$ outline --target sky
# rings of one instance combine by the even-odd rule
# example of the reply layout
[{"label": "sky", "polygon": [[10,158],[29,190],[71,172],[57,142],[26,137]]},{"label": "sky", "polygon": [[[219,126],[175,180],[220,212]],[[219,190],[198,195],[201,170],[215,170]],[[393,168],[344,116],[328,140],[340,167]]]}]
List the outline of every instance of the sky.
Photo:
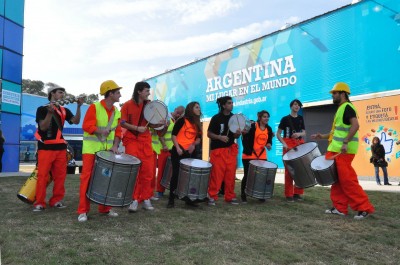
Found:
[{"label": "sky", "polygon": [[53,82],[66,88],[67,92],[76,96],[83,93],[90,94],[98,94],[101,82],[111,79],[123,87],[121,103],[131,98],[135,83],[189,63],[227,49],[235,45],[249,41],[281,29],[286,23],[295,24],[349,4],[353,0],[332,0],[326,1],[304,0],[153,0],[25,0],[23,79],[40,80],[44,82]]}]

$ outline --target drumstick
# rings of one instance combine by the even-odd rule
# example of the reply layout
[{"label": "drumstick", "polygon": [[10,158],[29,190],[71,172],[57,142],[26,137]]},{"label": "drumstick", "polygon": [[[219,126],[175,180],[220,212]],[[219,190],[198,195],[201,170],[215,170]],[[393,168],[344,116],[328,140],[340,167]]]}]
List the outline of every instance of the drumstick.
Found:
[{"label": "drumstick", "polygon": [[338,153],[328,158],[325,157],[326,160],[333,160],[342,153]]},{"label": "drumstick", "polygon": [[237,114],[236,117],[238,125],[240,131],[241,133],[241,129],[239,121]]},{"label": "drumstick", "polygon": [[[155,114],[154,112],[153,115],[150,119],[151,120],[154,118]],[[145,126],[146,127],[149,125],[150,121],[149,120]]]}]

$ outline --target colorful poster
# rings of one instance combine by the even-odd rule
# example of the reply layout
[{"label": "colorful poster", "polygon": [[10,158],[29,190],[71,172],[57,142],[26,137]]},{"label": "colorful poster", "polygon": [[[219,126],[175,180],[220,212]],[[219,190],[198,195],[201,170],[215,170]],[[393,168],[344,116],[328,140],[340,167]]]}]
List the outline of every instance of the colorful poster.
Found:
[{"label": "colorful poster", "polygon": [[[400,95],[385,97],[353,102],[358,111],[360,127],[359,132],[359,141],[360,141],[358,153],[353,161],[353,165],[356,171],[359,176],[374,176],[374,166],[370,163],[372,138],[377,137],[379,138],[386,151],[385,157],[388,164],[388,169],[389,177],[396,177],[400,175],[400,136],[399,110]],[[380,176],[382,177],[383,173],[380,169]]]}]

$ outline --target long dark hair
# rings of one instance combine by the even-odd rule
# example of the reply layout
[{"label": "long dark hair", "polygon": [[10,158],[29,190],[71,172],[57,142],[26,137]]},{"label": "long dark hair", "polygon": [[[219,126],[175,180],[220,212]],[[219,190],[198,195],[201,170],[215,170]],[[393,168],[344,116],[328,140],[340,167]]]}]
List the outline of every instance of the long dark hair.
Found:
[{"label": "long dark hair", "polygon": [[225,97],[221,97],[217,99],[217,104],[219,108],[219,110],[221,113],[224,109],[223,105],[225,105],[228,100],[232,100],[232,97],[228,96],[223,96]]},{"label": "long dark hair", "polygon": [[138,104],[139,104],[139,92],[143,91],[146,88],[150,88],[150,85],[146,82],[140,81],[142,82],[137,82],[135,85],[134,90],[132,95],[132,99]]},{"label": "long dark hair", "polygon": [[193,109],[196,104],[200,106],[201,105],[197,102],[195,101],[188,103],[185,109],[184,117],[191,123],[195,125],[198,135],[202,131],[200,118],[201,118],[202,115],[201,111],[199,116],[198,116],[194,114]]},{"label": "long dark hair", "polygon": [[269,112],[265,110],[261,110],[261,111],[257,113],[257,122],[260,126],[260,123],[261,119],[264,114],[268,114],[268,117],[270,117],[270,116]]}]

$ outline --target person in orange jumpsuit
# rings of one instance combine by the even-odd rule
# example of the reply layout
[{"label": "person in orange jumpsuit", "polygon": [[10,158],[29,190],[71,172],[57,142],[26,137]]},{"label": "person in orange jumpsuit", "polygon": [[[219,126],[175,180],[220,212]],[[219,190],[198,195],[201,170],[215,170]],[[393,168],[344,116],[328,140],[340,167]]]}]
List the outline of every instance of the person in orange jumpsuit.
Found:
[{"label": "person in orange jumpsuit", "polygon": [[[306,135],[304,120],[302,116],[298,114],[298,113],[302,106],[302,103],[297,99],[295,99],[290,102],[291,113],[281,119],[276,135],[278,139],[283,145],[283,155],[287,153],[291,149],[303,143]],[[304,189],[297,187],[293,185],[293,179],[286,167],[285,169],[284,192],[287,201],[289,202],[302,201],[303,199],[301,195],[304,194]],[[282,132],[284,133],[284,137],[281,136]]]},{"label": "person in orange jumpsuit", "polygon": [[161,198],[165,191],[165,187],[161,185],[161,181],[163,176],[167,161],[171,154],[170,152],[173,146],[172,137],[172,130],[177,120],[182,117],[185,111],[185,107],[179,106],[174,109],[174,111],[169,114],[170,121],[170,125],[165,127],[163,131],[161,131],[158,138],[162,146],[161,151],[157,158],[158,160],[158,166],[156,186],[156,193],[157,191],[156,197]]},{"label": "person in orange jumpsuit", "polygon": [[[273,134],[272,129],[268,124],[269,119],[270,115],[267,111],[263,110],[257,113],[258,121],[252,124],[248,133],[244,134],[242,138],[243,151],[242,155],[242,159],[244,174],[241,184],[241,199],[242,203],[247,203],[247,197],[245,191],[248,174],[249,166],[251,160],[267,160],[267,154],[266,149],[271,150]],[[264,199],[260,199],[260,201],[265,201]]]},{"label": "person in orange jumpsuit", "polygon": [[217,102],[220,112],[212,117],[208,128],[207,135],[211,140],[210,151],[210,162],[212,166],[208,192],[209,200],[208,204],[213,207],[218,198],[218,194],[220,190],[222,182],[224,182],[224,200],[229,203],[236,205],[239,204],[234,191],[235,185],[236,169],[237,165],[238,145],[234,142],[242,133],[239,129],[233,133],[228,127],[229,119],[233,116],[232,112],[233,108],[233,102],[231,96],[225,96],[217,99]]},{"label": "person in orange jumpsuit", "polygon": [[54,183],[53,190],[53,195],[49,201],[50,207],[65,208],[66,206],[63,201],[65,193],[65,187],[64,185],[67,172],[67,144],[63,137],[62,132],[65,120],[71,124],[79,124],[81,112],[80,108],[83,103],[83,98],[78,99],[78,105],[75,117],[70,110],[55,103],[57,100],[61,100],[65,94],[65,88],[56,85],[48,88],[48,98],[51,103],[46,106],[42,106],[37,109],[36,116],[36,121],[38,124],[38,129],[35,136],[38,141],[38,149],[37,162],[38,168],[36,190],[36,200],[34,203],[34,212],[40,212],[46,208],[46,191],[48,180],[48,174],[51,173]]},{"label": "person in orange jumpsuit", "polygon": [[[177,187],[180,168],[180,160],[187,158],[196,158],[196,145],[199,145],[201,141],[201,125],[200,118],[202,114],[200,106],[198,102],[190,102],[186,107],[184,117],[180,119],[178,119],[174,125],[172,132],[172,138],[173,146],[171,150],[171,154],[172,174],[170,182],[170,190],[167,208],[173,208],[175,205],[174,201],[175,197],[175,191]],[[181,198],[186,202],[187,205],[196,207],[197,206],[196,202],[192,202],[188,197]]]},{"label": "person in orange jumpsuit", "polygon": [[[118,147],[121,141],[121,128],[119,124],[120,114],[119,110],[113,105],[119,101],[121,96],[120,89],[123,87],[119,87],[113,80],[107,80],[102,83],[100,87],[100,94],[104,96],[104,99],[99,102],[96,102],[90,105],[86,113],[82,126],[84,132],[84,136],[82,154],[82,163],[83,161],[82,171],[80,177],[80,192],[79,203],[77,213],[79,214],[78,219],[79,222],[84,222],[88,220],[88,213],[90,209],[90,201],[87,197],[86,194],[90,181],[93,169],[95,165],[96,152],[100,151],[109,150],[115,153],[118,153]],[[112,210],[110,206],[98,205],[98,212],[101,213],[106,214],[111,217],[117,217],[118,213]]]},{"label": "person in orange jumpsuit", "polygon": [[150,94],[150,85],[146,82],[137,82],[135,85],[132,99],[124,103],[121,109],[121,126],[126,129],[123,135],[122,141],[125,148],[125,152],[130,155],[134,156],[140,160],[141,164],[132,196],[132,201],[128,209],[129,212],[136,212],[139,204],[143,202],[143,208],[147,210],[154,210],[150,200],[153,195],[152,182],[154,178],[154,160],[151,135],[149,127],[156,128],[165,125],[165,120],[160,120],[159,124],[150,124],[144,117],[144,109],[146,104],[150,102],[148,98]]},{"label": "person in orange jumpsuit", "polygon": [[333,204],[332,208],[325,211],[325,213],[335,215],[344,216],[348,214],[348,207],[358,212],[353,219],[361,220],[367,217],[375,211],[374,207],[369,200],[367,195],[358,182],[357,174],[351,164],[358,150],[359,141],[358,136],[359,125],[356,110],[353,104],[349,101],[350,87],[345,83],[338,81],[330,92],[332,95],[333,103],[339,106],[335,115],[331,132],[324,134],[319,133],[310,135],[312,139],[328,139],[329,143],[326,155],[326,159],[334,159],[336,165],[338,177],[338,181],[331,185],[331,199]]}]

